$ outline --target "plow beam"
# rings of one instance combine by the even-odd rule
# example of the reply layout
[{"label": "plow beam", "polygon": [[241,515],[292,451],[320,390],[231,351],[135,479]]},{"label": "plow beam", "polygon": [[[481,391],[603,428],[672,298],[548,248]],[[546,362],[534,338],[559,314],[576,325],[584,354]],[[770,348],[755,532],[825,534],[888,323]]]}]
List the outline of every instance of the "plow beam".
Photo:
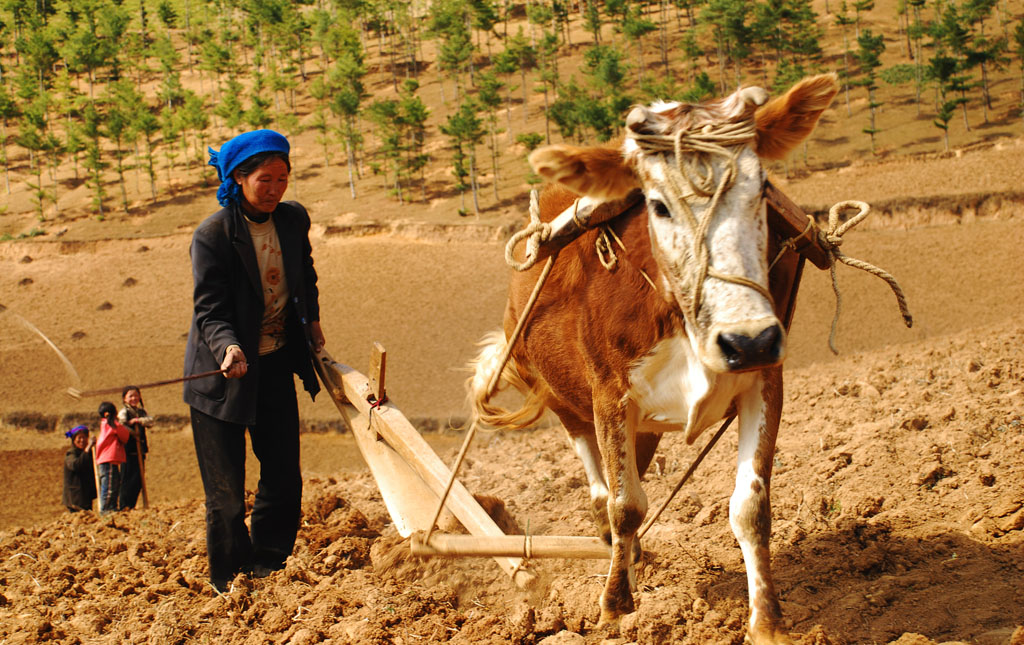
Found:
[{"label": "plow beam", "polygon": [[469,535],[434,534],[425,542],[422,534],[413,534],[411,550],[414,555],[444,557],[487,557],[554,558],[593,559],[610,559],[610,548],[600,538],[576,536],[544,536],[510,535],[490,537],[480,537]]}]

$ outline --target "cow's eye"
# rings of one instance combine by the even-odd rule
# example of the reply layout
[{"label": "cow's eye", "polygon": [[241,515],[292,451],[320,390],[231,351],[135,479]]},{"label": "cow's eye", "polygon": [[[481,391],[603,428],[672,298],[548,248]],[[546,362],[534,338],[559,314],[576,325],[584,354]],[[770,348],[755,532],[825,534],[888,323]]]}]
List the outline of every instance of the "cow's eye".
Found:
[{"label": "cow's eye", "polygon": [[671,214],[667,206],[662,201],[658,200],[651,200],[650,205],[654,214],[659,217],[670,218]]}]

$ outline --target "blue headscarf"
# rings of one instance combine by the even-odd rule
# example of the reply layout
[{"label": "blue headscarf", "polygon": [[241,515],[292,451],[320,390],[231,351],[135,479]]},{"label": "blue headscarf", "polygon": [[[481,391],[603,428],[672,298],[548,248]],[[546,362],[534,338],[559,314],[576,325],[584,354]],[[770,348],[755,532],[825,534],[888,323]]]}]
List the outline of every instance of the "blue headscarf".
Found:
[{"label": "blue headscarf", "polygon": [[89,430],[86,425],[78,425],[73,428],[69,431],[65,432],[65,436],[68,438],[72,438],[76,435],[81,432],[88,432]]},{"label": "blue headscarf", "polygon": [[290,148],[289,142],[283,135],[271,130],[257,130],[240,134],[222,145],[219,151],[208,148],[210,156],[209,165],[216,167],[221,184],[217,193],[217,198],[220,205],[226,207],[233,203],[238,203],[240,198],[240,185],[234,181],[231,175],[238,165],[254,155],[265,152],[280,152],[288,155]]}]

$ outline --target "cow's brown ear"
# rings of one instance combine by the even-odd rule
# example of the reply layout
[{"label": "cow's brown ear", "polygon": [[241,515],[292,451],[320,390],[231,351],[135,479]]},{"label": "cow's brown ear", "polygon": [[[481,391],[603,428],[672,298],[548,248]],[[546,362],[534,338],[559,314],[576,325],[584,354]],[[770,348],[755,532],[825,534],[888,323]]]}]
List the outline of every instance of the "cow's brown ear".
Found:
[{"label": "cow's brown ear", "polygon": [[839,88],[837,76],[832,73],[806,78],[794,85],[784,96],[774,98],[757,110],[755,115],[757,128],[757,154],[766,159],[782,159],[811,133],[824,110],[829,107]]},{"label": "cow's brown ear", "polygon": [[536,150],[530,154],[529,160],[535,172],[546,179],[559,183],[578,194],[605,200],[622,199],[640,184],[632,170],[625,162],[620,151],[616,148],[598,147],[581,148],[562,144],[543,147]]}]

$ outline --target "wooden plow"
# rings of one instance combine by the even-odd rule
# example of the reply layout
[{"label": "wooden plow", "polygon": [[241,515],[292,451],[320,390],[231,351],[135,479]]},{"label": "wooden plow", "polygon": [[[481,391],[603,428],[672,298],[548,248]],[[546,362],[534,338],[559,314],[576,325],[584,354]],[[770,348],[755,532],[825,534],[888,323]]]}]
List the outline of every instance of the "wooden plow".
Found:
[{"label": "wooden plow", "polygon": [[[377,484],[396,529],[404,537],[410,537],[414,532],[427,530],[434,519],[434,513],[451,475],[450,471],[398,408],[386,400],[385,384],[386,354],[380,343],[374,343],[369,377],[333,360],[327,352],[322,351],[317,355],[316,366],[320,377],[356,440],[357,445]],[[483,508],[462,484],[456,480],[446,498],[445,512],[460,522],[472,536],[480,538],[508,538]],[[497,555],[494,559],[519,587],[529,587],[536,579],[536,575],[524,566],[522,557],[512,555]]]},{"label": "wooden plow", "polygon": [[[372,350],[368,376],[333,360],[327,352],[317,354],[316,368],[328,394],[332,397],[370,469],[398,532],[404,537],[412,537],[411,552],[417,556],[492,557],[519,587],[528,587],[537,577],[525,564],[531,558],[610,558],[610,550],[600,538],[575,536],[506,535],[459,480],[454,480],[446,497],[445,492],[452,473],[396,406],[387,400],[385,388],[386,350],[377,342]],[[800,208],[769,183],[765,189],[770,231],[769,262],[773,262],[768,280],[780,320],[789,328],[795,308],[796,295],[806,258],[822,270],[830,267],[828,251],[820,244],[814,224]],[[585,213],[582,206],[562,221],[575,222],[576,231],[553,231],[551,246],[564,246],[580,232],[579,222],[592,226],[631,209],[645,208],[642,199],[632,198],[606,208],[596,204]],[[454,535],[431,532],[438,505],[442,497],[446,500],[441,517],[457,519],[470,535]]]}]

